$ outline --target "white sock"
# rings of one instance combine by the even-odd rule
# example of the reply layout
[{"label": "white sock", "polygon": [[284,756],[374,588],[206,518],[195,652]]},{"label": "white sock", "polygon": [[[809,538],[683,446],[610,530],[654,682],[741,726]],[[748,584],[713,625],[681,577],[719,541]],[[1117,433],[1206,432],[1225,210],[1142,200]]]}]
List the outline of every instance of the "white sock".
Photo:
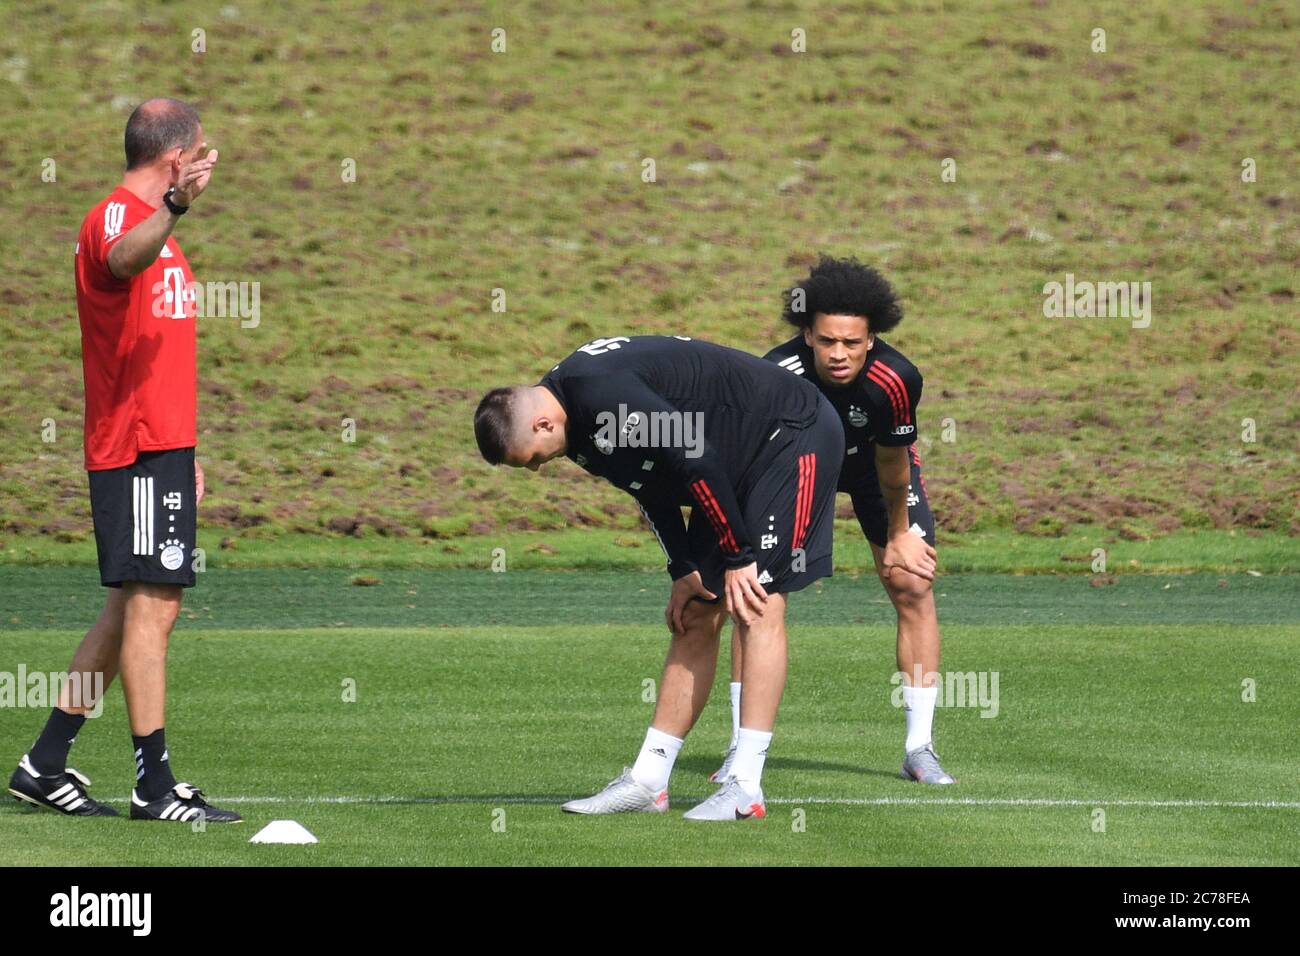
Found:
[{"label": "white sock", "polygon": [[732,767],[732,774],[753,794],[761,793],[761,779],[772,733],[743,728],[739,728],[736,753]]},{"label": "white sock", "polygon": [[740,728],[740,712],[741,690],[742,686],[741,682],[734,681],[730,683],[730,695],[732,707],[732,722],[733,730],[730,743],[728,749],[733,748],[737,745],[738,736]]},{"label": "white sock", "polygon": [[647,731],[646,737],[632,770],[633,779],[657,793],[666,789],[675,761],[685,741],[651,727]]},{"label": "white sock", "polygon": [[938,691],[937,686],[927,688],[904,686],[904,703],[906,714],[907,734],[905,744],[905,752],[910,752],[932,742],[932,726]]}]

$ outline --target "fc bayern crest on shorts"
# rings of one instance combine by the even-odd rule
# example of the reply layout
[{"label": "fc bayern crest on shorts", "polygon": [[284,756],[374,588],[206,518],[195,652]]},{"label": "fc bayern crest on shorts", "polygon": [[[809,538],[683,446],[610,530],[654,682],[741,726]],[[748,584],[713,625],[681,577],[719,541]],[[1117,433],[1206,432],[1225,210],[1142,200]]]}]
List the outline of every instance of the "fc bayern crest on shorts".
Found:
[{"label": "fc bayern crest on shorts", "polygon": [[126,582],[176,584],[187,587],[196,583],[191,561],[195,546],[196,520],[193,447],[142,453],[132,465],[121,468],[90,472],[90,489],[102,583],[106,586],[118,586]]}]

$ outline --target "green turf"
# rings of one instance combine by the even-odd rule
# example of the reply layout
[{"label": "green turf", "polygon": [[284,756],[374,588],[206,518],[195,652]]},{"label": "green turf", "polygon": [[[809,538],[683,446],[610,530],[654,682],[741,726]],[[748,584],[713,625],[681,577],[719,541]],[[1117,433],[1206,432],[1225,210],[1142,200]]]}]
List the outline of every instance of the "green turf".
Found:
[{"label": "green turf", "polygon": [[[380,569],[454,568],[552,570],[587,569],[644,571],[663,569],[662,551],[647,528],[619,532],[594,528],[573,528],[549,532],[504,531],[449,540],[384,536],[371,531],[355,536],[333,537],[262,529],[233,536],[209,524],[201,514],[198,540],[208,569],[274,567]],[[1207,530],[1178,532],[1150,538],[1124,538],[1099,529],[1054,537],[1037,537],[1005,531],[954,534],[939,529],[940,571],[990,573],[1185,572],[1294,572],[1300,569],[1300,550],[1294,538],[1282,532],[1251,530]],[[68,533],[58,536],[10,535],[0,539],[0,566],[96,566],[96,552],[87,517],[79,534]],[[873,570],[871,550],[854,521],[836,522],[835,565],[837,572]],[[1098,562],[1098,550],[1104,552],[1104,566]]]},{"label": "green turf", "polygon": [[[531,627],[537,623],[539,594],[572,627],[657,621],[666,601],[668,578],[661,572],[572,571],[568,572],[374,569],[265,569],[218,569],[203,575],[197,588],[187,592],[180,622],[184,628],[229,629],[445,627],[498,624]],[[966,624],[1051,624],[1087,621],[1100,624],[1203,623],[1255,625],[1293,621],[1300,606],[1300,575],[1118,575],[1104,577],[1078,573],[1072,575],[1028,576],[958,574],[939,578],[936,602],[943,621]],[[83,628],[93,621],[105,599],[95,571],[81,568],[0,568],[0,579],[8,593],[0,628]],[[790,621],[815,625],[843,623],[882,625],[893,622],[894,610],[874,574],[842,574],[818,583],[791,602]]]},{"label": "green turf", "polygon": [[[171,649],[169,742],[177,769],[218,799],[235,796],[249,823],[235,829],[147,826],[121,821],[72,821],[0,804],[0,864],[709,864],[1299,864],[1300,820],[1289,739],[1300,717],[1294,646],[1300,638],[1300,606],[1277,579],[1233,578],[1223,590],[1212,576],[1137,579],[1172,592],[1138,590],[1129,596],[1171,596],[1183,614],[1136,601],[1120,613],[1125,583],[1078,593],[1116,605],[1109,615],[1066,597],[1074,584],[1047,577],[1015,579],[982,610],[977,595],[997,587],[996,579],[948,580],[968,590],[945,614],[944,671],[998,673],[997,715],[986,719],[975,706],[939,710],[935,743],[960,784],[939,792],[895,779],[904,722],[889,702],[894,637],[884,612],[847,625],[880,588],[868,580],[795,597],[795,604],[817,604],[793,630],[791,675],[766,779],[770,818],[734,828],[686,824],[679,812],[712,790],[705,780],[729,731],[724,678],[678,763],[668,818],[572,819],[554,805],[601,785],[633,756],[651,712],[642,681],[658,679],[665,642],[654,597],[638,597],[636,576],[602,577],[591,590],[598,611],[581,614],[575,575],[435,573],[412,582],[444,596],[463,620],[468,602],[500,607],[508,622],[494,626],[290,627],[266,621],[178,629]],[[312,614],[349,618],[356,600],[387,587],[326,586],[328,573],[283,572],[265,589],[234,579],[210,585],[212,599],[264,610],[284,599],[287,583],[300,576],[317,610],[286,604],[283,620],[320,623]],[[133,776],[122,703],[114,691],[103,715],[81,732],[72,763],[95,780],[95,793],[121,804]],[[76,639],[68,609],[49,628],[32,623],[0,632],[4,668],[61,669]],[[245,841],[271,819],[298,819],[322,840],[312,847],[255,847]],[[42,709],[2,708],[0,738],[15,759],[40,727]],[[1036,611],[1031,624],[988,612],[1012,595]],[[24,590],[32,581],[9,570],[2,576],[7,595]],[[1257,702],[1242,702],[1243,680],[1255,681]],[[1211,806],[1149,806],[1159,801],[1209,801]],[[1069,805],[1015,805],[1016,800],[1080,801]],[[1091,829],[1097,807],[1106,811],[1104,834]],[[342,701],[346,679],[356,681],[356,702]],[[548,611],[529,620],[520,612],[526,602]],[[824,800],[905,801],[842,806]],[[1289,801],[1290,807],[1221,805]],[[988,800],[990,805],[907,801]],[[72,581],[51,579],[52,595]]]}]

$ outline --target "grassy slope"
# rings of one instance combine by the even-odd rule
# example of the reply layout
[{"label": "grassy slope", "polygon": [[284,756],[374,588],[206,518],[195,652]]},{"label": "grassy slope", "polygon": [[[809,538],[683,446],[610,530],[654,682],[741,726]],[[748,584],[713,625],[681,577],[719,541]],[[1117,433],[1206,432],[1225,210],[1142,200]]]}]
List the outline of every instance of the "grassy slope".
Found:
[{"label": "grassy slope", "polygon": [[[776,319],[780,290],[820,248],[880,263],[904,295],[909,318],[891,339],[920,363],[928,381],[919,424],[930,489],[944,529],[1130,534],[1251,525],[1296,533],[1295,353],[1297,91],[1282,79],[1298,48],[1295,15],[1280,1],[1239,9],[1163,1],[1146,5],[998,4],[963,13],[935,3],[817,4],[816,13],[731,2],[702,17],[615,3],[602,7],[327,4],[221,7],[195,3],[25,7],[0,40],[0,202],[15,228],[0,230],[6,346],[0,373],[0,529],[74,538],[85,525],[80,450],[79,344],[70,287],[71,243],[82,214],[116,182],[121,126],[134,101],[165,92],[194,100],[223,159],[210,190],[179,232],[199,278],[262,282],[261,327],[217,319],[200,322],[201,454],[209,474],[208,528],[314,532],[365,528],[415,536],[635,525],[635,512],[613,491],[563,463],[552,481],[492,471],[475,459],[468,415],[486,384],[533,379],[584,338],[627,331],[687,333],[762,351],[785,336]],[[1099,280],[1151,280],[1156,310],[1151,328],[1133,331],[1124,320],[1044,320],[1041,286],[1068,273]],[[783,54],[793,27],[808,30],[809,53]],[[1109,53],[1088,52],[1090,30],[1107,28]],[[508,52],[489,53],[489,30],[507,28]],[[956,157],[958,182],[940,182],[939,162]],[[641,183],[639,161],[657,160],[658,183]],[[340,442],[342,418],[357,419],[357,443]],[[193,28],[207,30],[207,54],[190,53]],[[1258,183],[1238,178],[1244,156],[1258,162]],[[1242,418],[1257,420],[1258,443],[1240,441]],[[490,312],[491,289],[506,289],[508,312]],[[58,182],[40,182],[43,158],[57,160]],[[356,159],[357,182],[340,181],[342,159]],[[56,443],[39,440],[45,417],[58,422]],[[956,422],[955,442],[939,440],[945,418]]]}]

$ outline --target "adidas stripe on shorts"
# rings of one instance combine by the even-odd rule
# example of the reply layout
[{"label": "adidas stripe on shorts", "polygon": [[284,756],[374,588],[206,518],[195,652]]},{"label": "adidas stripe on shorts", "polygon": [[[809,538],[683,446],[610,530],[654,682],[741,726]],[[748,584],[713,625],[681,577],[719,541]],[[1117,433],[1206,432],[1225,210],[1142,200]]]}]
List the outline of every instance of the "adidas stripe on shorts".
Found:
[{"label": "adidas stripe on shorts", "polygon": [[115,469],[89,472],[90,497],[102,585],[119,588],[125,581],[194,586],[193,554],[196,538],[195,463],[193,447],[141,453],[132,465]]}]

